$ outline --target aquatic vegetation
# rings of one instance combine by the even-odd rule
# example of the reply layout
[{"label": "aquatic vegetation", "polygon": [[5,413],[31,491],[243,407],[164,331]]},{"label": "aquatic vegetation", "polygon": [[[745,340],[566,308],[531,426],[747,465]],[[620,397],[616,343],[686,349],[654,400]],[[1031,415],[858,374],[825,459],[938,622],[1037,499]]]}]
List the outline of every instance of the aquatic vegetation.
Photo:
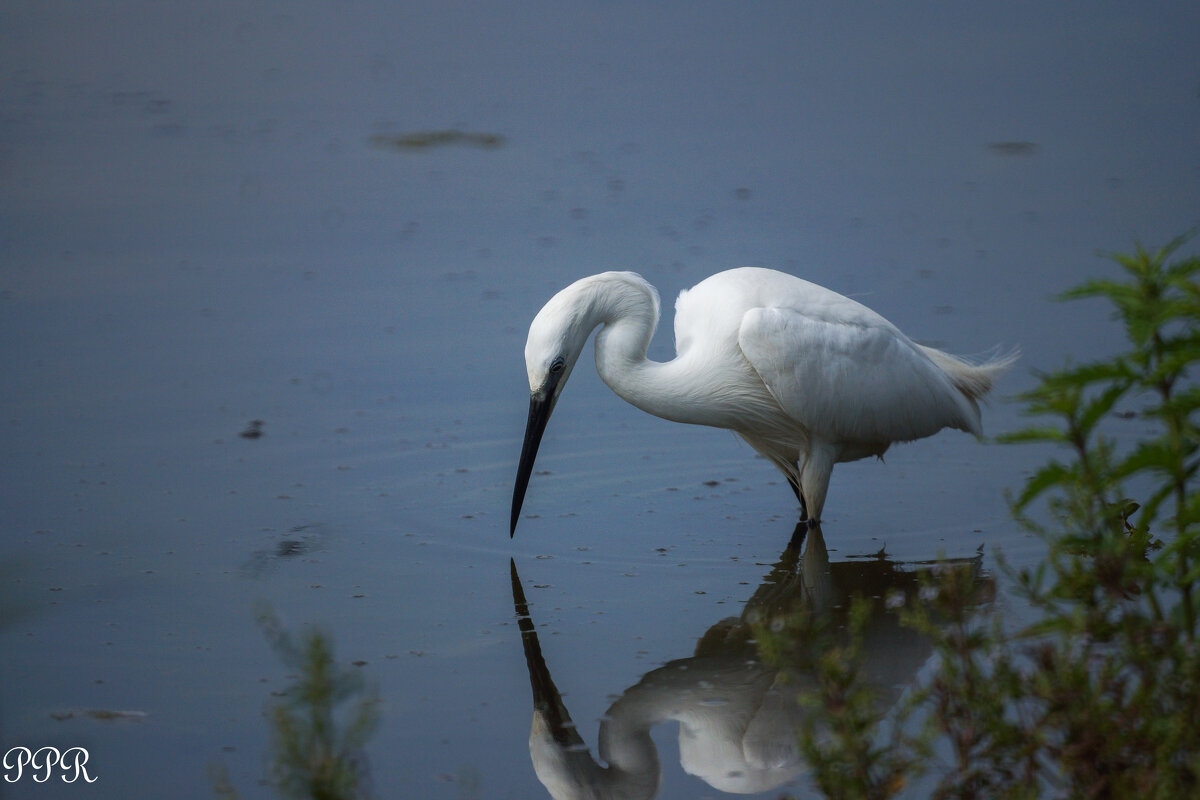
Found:
[{"label": "aquatic vegetation", "polygon": [[[280,796],[310,800],[354,800],[371,797],[365,746],[378,724],[379,696],[367,686],[360,672],[339,668],[334,658],[332,641],[328,635],[311,627],[297,637],[283,627],[277,616],[268,609],[259,609],[258,622],[276,655],[295,672],[292,684],[272,701],[267,713],[271,728],[270,780]],[[212,779],[217,797],[239,797],[222,767],[215,766]]]},{"label": "aquatic vegetation", "polygon": [[[272,614],[265,613],[260,616],[260,624],[277,655],[300,672],[294,682],[271,708],[269,714],[272,730],[272,777],[281,794],[287,797],[335,799],[368,797],[365,746],[378,722],[378,697],[367,688],[360,672],[338,669],[329,637],[317,630],[307,630],[297,643]],[[339,707],[352,702],[351,706],[339,717]]]}]

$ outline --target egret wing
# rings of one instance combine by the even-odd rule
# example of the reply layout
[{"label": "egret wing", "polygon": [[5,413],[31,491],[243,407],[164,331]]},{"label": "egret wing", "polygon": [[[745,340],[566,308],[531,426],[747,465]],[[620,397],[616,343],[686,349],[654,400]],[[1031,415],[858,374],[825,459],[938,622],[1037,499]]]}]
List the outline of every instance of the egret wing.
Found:
[{"label": "egret wing", "polygon": [[825,320],[786,308],[755,308],[746,313],[739,330],[738,345],[784,411],[808,432],[809,436],[833,443],[880,444],[926,437],[946,426],[978,433],[978,408],[953,386],[946,374],[906,337],[882,318],[855,319],[851,322]]}]

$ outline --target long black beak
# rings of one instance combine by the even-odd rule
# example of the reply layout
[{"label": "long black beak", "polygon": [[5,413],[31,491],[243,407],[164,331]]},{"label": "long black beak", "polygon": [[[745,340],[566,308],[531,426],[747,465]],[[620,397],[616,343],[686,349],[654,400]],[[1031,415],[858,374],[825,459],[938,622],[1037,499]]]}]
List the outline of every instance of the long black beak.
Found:
[{"label": "long black beak", "polygon": [[510,539],[515,534],[515,530],[538,449],[541,440],[555,403],[557,376],[552,376],[545,386],[531,394],[528,418],[514,489],[510,525]]}]

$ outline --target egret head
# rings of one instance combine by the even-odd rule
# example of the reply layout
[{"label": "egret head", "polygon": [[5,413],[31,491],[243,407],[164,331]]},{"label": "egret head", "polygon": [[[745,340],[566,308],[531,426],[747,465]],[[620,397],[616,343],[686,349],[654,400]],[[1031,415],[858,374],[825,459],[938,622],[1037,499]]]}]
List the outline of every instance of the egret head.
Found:
[{"label": "egret head", "polygon": [[591,293],[585,279],[560,291],[537,314],[530,327],[525,350],[525,358],[531,394],[527,424],[513,496],[510,537],[513,535],[540,442],[550,416],[558,399],[595,323],[590,317],[589,310]]}]

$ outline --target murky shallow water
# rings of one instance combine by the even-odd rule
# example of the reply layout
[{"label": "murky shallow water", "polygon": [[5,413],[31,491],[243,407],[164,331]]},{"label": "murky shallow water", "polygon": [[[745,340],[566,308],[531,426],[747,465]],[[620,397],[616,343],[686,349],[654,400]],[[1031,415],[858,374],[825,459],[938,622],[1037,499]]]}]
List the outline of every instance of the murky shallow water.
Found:
[{"label": "murky shallow water", "polygon": [[[919,21],[883,14],[562,4],[457,11],[346,3],[191,10],[128,2],[112,12],[17,6],[0,32],[0,333],[6,364],[0,558],[0,736],[3,746],[87,747],[96,784],[7,784],[7,796],[211,796],[214,764],[244,797],[267,797],[268,706],[293,679],[255,621],[265,607],[294,631],[313,624],[328,632],[341,664],[379,692],[381,721],[366,750],[379,797],[542,797],[532,749],[531,666],[548,674],[593,757],[606,719],[664,683],[718,717],[735,703],[716,679],[747,654],[736,621],[777,584],[796,509],[776,472],[728,433],[665,424],[621,403],[583,363],[549,428],[516,539],[506,538],[508,504],[527,400],[521,354],[527,321],[555,290],[580,275],[615,267],[638,269],[669,298],[713,271],[740,263],[779,267],[858,297],[918,339],[967,354],[1019,344],[1025,360],[999,391],[1009,395],[1031,385],[1025,371],[1112,349],[1118,336],[1094,305],[1051,305],[1049,295],[1108,267],[1094,252],[1164,241],[1194,223],[1200,183],[1194,8],[1066,21],[1006,6]],[[836,471],[813,586],[883,588],[937,555],[973,559],[988,578],[998,549],[1020,565],[1038,549],[1008,518],[1003,497],[1044,454],[946,434]],[[653,726],[664,798],[715,796],[730,776],[715,733],[700,735],[692,712],[681,751],[674,722]],[[910,675],[924,658],[880,624],[879,659]],[[536,627],[540,668],[515,615],[510,559]],[[984,415],[989,433],[1019,425],[1015,406],[999,396]],[[710,676],[683,691],[675,676],[703,660]],[[430,146],[379,146],[416,133]],[[666,329],[651,356],[670,357]]]}]

